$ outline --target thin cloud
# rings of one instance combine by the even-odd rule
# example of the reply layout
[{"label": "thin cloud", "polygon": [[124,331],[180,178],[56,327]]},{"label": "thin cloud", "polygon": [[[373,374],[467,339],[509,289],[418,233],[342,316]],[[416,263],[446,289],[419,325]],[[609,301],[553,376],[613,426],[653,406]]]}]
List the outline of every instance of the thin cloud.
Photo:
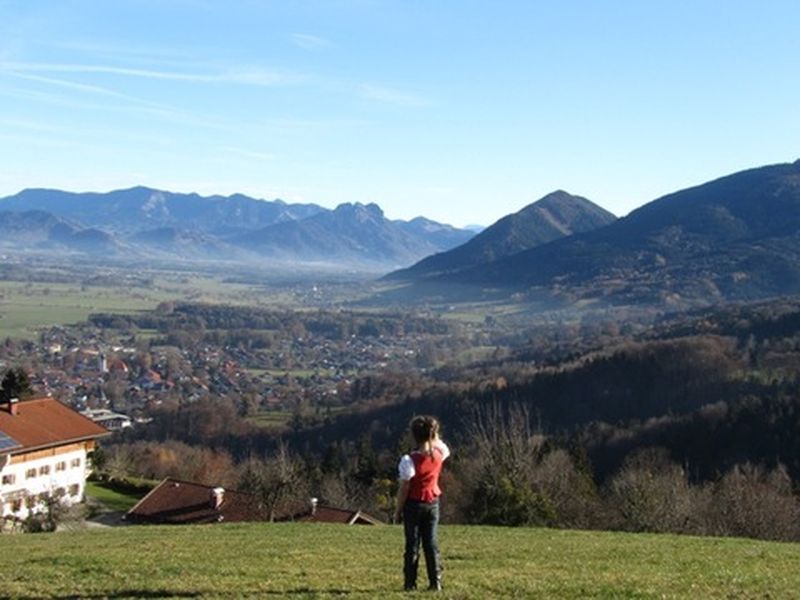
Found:
[{"label": "thin cloud", "polygon": [[332,45],[330,41],[322,37],[309,34],[299,33],[292,33],[290,37],[293,44],[301,48],[308,50],[314,50],[329,47]]},{"label": "thin cloud", "polygon": [[[90,111],[109,111],[117,113],[129,113],[144,114],[163,119],[179,125],[192,126],[221,131],[234,131],[235,129],[227,120],[214,116],[199,114],[181,110],[168,106],[134,98],[122,94],[112,93],[115,97],[124,98],[130,102],[124,103],[100,103],[77,99],[68,95],[51,93],[19,88],[0,88],[0,96],[14,97],[39,102],[71,108]],[[40,77],[39,81],[64,87],[62,84],[67,84],[68,88],[75,89],[70,82],[63,82]],[[91,86],[80,90],[100,94],[100,98],[108,96],[105,92],[98,92]]]},{"label": "thin cloud", "polygon": [[430,100],[421,96],[401,90],[369,84],[361,84],[358,89],[360,96],[366,99],[389,104],[406,107],[424,107],[433,104]]},{"label": "thin cloud", "polygon": [[1,62],[0,70],[21,73],[39,72],[50,73],[86,73],[116,75],[127,77],[197,83],[226,83],[267,87],[297,84],[305,79],[299,75],[274,71],[257,67],[236,67],[213,73],[196,73],[164,70],[121,67],[106,65],[39,63],[9,62]]},{"label": "thin cloud", "polygon": [[144,105],[158,107],[159,105],[124,94],[111,89],[96,85],[84,84],[62,79],[17,72],[13,71],[5,71],[8,75],[19,78],[24,80],[56,86],[71,90],[121,99],[140,103]]},{"label": "thin cloud", "polygon": [[200,47],[188,46],[177,46],[173,44],[166,46],[160,46],[152,44],[145,46],[134,46],[94,42],[58,41],[51,41],[46,45],[59,51],[82,54],[94,58],[101,56],[107,59],[114,59],[122,61],[135,61],[142,63],[179,66],[202,64],[197,61],[198,56],[209,52],[213,55],[219,53],[205,44]]}]

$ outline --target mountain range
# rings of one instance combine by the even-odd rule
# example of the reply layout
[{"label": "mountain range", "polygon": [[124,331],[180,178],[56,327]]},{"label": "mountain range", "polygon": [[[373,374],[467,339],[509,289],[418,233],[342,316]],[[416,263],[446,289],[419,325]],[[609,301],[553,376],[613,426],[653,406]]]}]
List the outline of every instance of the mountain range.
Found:
[{"label": "mountain range", "polygon": [[[605,226],[561,238],[475,265],[467,263],[431,274],[422,268],[431,258],[393,275],[421,289],[434,283],[443,288],[494,290],[535,298],[560,299],[567,303],[592,300],[620,304],[662,303],[674,305],[758,298],[781,294],[800,293],[800,161],[747,170],[664,196]],[[477,244],[479,236],[460,248],[448,252],[445,256],[458,256],[466,247]]]},{"label": "mountain range", "polygon": [[657,304],[677,307],[800,293],[800,165],[800,161],[742,171],[656,199],[619,219],[586,199],[558,190],[479,232],[459,229],[420,217],[410,221],[388,220],[376,204],[343,204],[332,210],[315,205],[259,200],[240,195],[203,197],[195,194],[178,194],[140,187],[103,194],[76,194],[54,190],[27,190],[0,201],[0,249],[83,254],[93,256],[156,259],[251,261],[262,264],[309,263],[384,272],[401,267],[386,276],[388,293],[402,299],[510,298],[568,305],[593,303],[623,305]]},{"label": "mountain range", "polygon": [[474,236],[474,232],[442,224],[420,217],[410,221],[388,220],[377,205],[343,204],[331,211],[315,204],[289,204],[280,200],[264,201],[241,195],[204,197],[196,194],[180,194],[143,187],[135,187],[106,193],[74,193],[57,190],[30,189],[0,200],[0,245],[43,252],[66,251],[110,257],[209,260],[315,262],[342,267],[358,266],[376,270],[408,265],[430,254],[457,246]]}]

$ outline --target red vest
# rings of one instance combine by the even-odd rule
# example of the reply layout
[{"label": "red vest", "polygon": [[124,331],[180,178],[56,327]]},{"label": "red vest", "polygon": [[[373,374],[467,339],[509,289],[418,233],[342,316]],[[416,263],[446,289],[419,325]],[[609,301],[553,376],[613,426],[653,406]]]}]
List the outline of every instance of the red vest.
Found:
[{"label": "red vest", "polygon": [[433,501],[441,495],[441,490],[438,484],[439,477],[444,461],[442,452],[438,448],[434,448],[432,455],[425,453],[415,451],[409,454],[414,464],[415,474],[409,481],[409,486],[408,499],[427,503]]}]

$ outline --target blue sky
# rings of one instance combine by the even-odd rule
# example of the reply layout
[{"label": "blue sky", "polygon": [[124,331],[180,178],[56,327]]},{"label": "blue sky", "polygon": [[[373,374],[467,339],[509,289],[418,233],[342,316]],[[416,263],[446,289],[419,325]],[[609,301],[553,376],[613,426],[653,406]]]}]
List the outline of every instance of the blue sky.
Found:
[{"label": "blue sky", "polygon": [[103,191],[140,184],[176,191],[234,193],[335,206],[342,202],[378,202],[392,219],[422,215],[458,225],[488,224],[557,188],[585,196],[620,215],[663,194],[747,167],[800,159],[800,4],[795,1],[687,0],[576,1],[366,0],[0,0],[0,196],[29,187],[55,187],[77,191]]}]

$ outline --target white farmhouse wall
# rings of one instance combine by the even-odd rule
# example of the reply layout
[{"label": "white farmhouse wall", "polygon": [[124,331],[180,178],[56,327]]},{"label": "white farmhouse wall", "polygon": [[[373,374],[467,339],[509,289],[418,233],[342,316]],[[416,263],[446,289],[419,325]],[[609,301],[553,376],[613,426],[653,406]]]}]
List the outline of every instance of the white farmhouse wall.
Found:
[{"label": "white farmhouse wall", "polygon": [[[33,513],[41,511],[44,507],[38,500],[30,509],[24,498],[40,496],[42,494],[53,494],[60,489],[64,490],[63,503],[72,504],[81,501],[84,495],[86,478],[88,474],[87,455],[86,448],[81,444],[79,448],[54,453],[50,455],[27,460],[0,458],[0,501],[0,516],[24,519]],[[18,510],[14,510],[15,500],[22,500]],[[35,472],[35,476],[29,476],[30,472]],[[60,464],[64,465],[63,469],[58,468]]]}]

